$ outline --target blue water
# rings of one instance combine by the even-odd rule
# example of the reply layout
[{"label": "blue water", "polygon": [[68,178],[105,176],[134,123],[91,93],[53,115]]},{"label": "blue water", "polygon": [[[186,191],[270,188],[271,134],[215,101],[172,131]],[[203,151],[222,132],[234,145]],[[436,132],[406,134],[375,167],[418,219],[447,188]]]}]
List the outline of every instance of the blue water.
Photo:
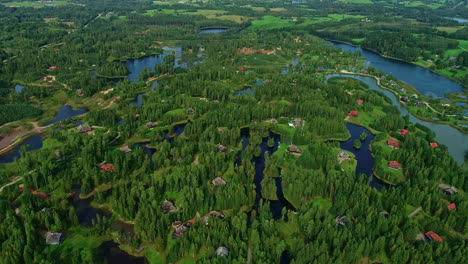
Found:
[{"label": "blue water", "polygon": [[130,104],[134,106],[142,106],[143,104],[143,94],[138,94],[136,100],[131,101]]},{"label": "blue water", "polygon": [[444,95],[448,93],[464,93],[464,87],[460,84],[423,68],[412,64],[392,59],[382,57],[376,53],[357,47],[342,43],[334,42],[327,42],[328,45],[332,45],[341,49],[346,52],[352,52],[354,53],[359,51],[363,57],[367,59],[366,66],[372,66],[388,75],[394,76],[398,79],[413,86],[421,93],[427,96],[431,96],[447,100],[447,99]]},{"label": "blue water", "polygon": [[27,150],[27,151],[31,151],[42,148],[43,143],[42,145],[43,139],[39,136],[33,136],[27,140],[17,148],[16,148],[14,152],[13,152],[7,156],[0,158],[0,163],[9,163],[13,162],[16,158],[20,158],[20,147],[28,145]]},{"label": "blue water", "polygon": [[247,88],[243,89],[239,91],[234,91],[234,96],[245,95],[251,95],[255,94],[255,89],[250,88]]},{"label": "blue water", "polygon": [[382,93],[390,99],[393,105],[397,107],[402,117],[408,115],[410,122],[420,124],[429,128],[435,133],[435,137],[438,142],[447,146],[449,152],[453,158],[458,164],[462,164],[465,158],[465,153],[468,149],[468,135],[461,132],[447,125],[433,123],[420,120],[414,116],[400,103],[398,98],[393,93],[378,86],[376,80],[370,77],[341,74],[331,74],[327,76],[327,80],[333,77],[344,77],[356,79],[368,85],[370,89],[378,91]]},{"label": "blue water", "polygon": [[229,30],[224,28],[219,28],[217,29],[204,29],[199,31],[198,34],[216,34],[226,32]]},{"label": "blue water", "polygon": [[87,110],[89,109],[83,109],[73,110],[71,106],[67,105],[64,105],[56,114],[56,118],[43,124],[43,126],[47,126],[64,120],[75,116],[83,114],[89,111]]},{"label": "blue water", "polygon": [[448,17],[444,17],[444,18],[455,21],[459,23],[468,23],[468,19],[460,18]]}]

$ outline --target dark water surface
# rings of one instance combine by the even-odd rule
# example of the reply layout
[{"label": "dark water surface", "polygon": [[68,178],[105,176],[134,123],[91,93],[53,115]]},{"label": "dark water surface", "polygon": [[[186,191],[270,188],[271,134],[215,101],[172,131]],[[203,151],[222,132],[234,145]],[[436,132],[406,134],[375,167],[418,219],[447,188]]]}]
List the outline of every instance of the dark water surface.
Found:
[{"label": "dark water surface", "polygon": [[21,147],[27,145],[27,151],[31,151],[42,148],[43,143],[43,139],[39,136],[33,136],[28,139],[14,150],[12,153],[6,156],[0,158],[0,163],[9,163],[14,162],[15,158],[19,158],[21,157],[20,152]]},{"label": "dark water surface", "polygon": [[46,126],[57,123],[66,119],[79,115],[83,114],[89,111],[86,109],[82,108],[84,109],[73,110],[71,106],[67,105],[61,107],[57,113],[54,119],[43,124],[43,126]]}]

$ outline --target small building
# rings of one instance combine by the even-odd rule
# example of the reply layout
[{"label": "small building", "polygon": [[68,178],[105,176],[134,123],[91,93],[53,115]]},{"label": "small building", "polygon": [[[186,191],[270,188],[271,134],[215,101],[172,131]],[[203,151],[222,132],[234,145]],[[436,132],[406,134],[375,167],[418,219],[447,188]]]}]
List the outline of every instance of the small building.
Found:
[{"label": "small building", "polygon": [[342,227],[345,226],[345,222],[344,221],[346,217],[347,216],[337,216],[335,220],[338,225]]},{"label": "small building", "polygon": [[156,123],[152,122],[148,122],[146,125],[147,128],[151,128],[150,129],[155,127],[156,125]]},{"label": "small building", "polygon": [[114,165],[112,164],[105,164],[100,167],[102,171],[103,170],[104,172],[108,172],[114,169]]},{"label": "small building", "polygon": [[123,146],[125,147],[121,147],[120,150],[121,152],[128,153],[133,151],[127,146]]},{"label": "small building", "polygon": [[406,135],[411,133],[407,130],[405,129],[400,129],[401,136],[402,135]]},{"label": "small building", "polygon": [[430,240],[434,240],[440,243],[444,242],[443,241],[441,237],[439,235],[432,231],[429,231],[425,233],[425,235],[426,239],[430,241]]},{"label": "small building", "polygon": [[359,73],[364,74],[368,74],[368,71],[365,69],[363,69],[359,71],[361,72]]},{"label": "small building", "polygon": [[140,118],[141,115],[139,114],[135,114],[134,118],[135,117],[136,118]]},{"label": "small building", "polygon": [[244,67],[240,67],[239,66],[238,71],[244,71],[246,69]]},{"label": "small building", "polygon": [[225,247],[222,246],[220,247],[216,250],[216,255],[219,257],[227,257],[229,254],[229,250]]},{"label": "small building", "polygon": [[217,147],[218,152],[227,152],[228,148],[221,144],[218,144]]},{"label": "small building", "polygon": [[91,126],[87,125],[83,126],[84,125],[79,125],[77,128],[78,132],[81,133],[87,133],[91,131],[92,131],[92,130]]},{"label": "small building", "polygon": [[269,101],[268,104],[276,104],[276,101],[272,100],[274,101]]},{"label": "small building", "polygon": [[54,231],[50,232],[50,231],[46,233],[46,244],[51,245],[59,245],[63,242],[64,236],[62,233],[56,232]]},{"label": "small building", "polygon": [[288,127],[292,128],[296,128],[295,127],[293,123],[288,123]]},{"label": "small building", "polygon": [[408,91],[404,88],[402,88],[401,87],[400,92],[405,93]]},{"label": "small building", "polygon": [[363,100],[359,99],[355,101],[357,102],[356,103],[360,105],[361,105],[365,102]]},{"label": "small building", "polygon": [[344,160],[350,159],[350,157],[348,153],[342,150],[340,150],[337,155],[338,160],[340,163]]},{"label": "small building", "polygon": [[188,114],[189,115],[195,115],[195,110],[192,108],[190,108],[187,110]]},{"label": "small building", "polygon": [[457,207],[455,203],[450,203],[449,205],[448,203],[447,209],[450,211],[456,211],[457,209]]},{"label": "small building", "polygon": [[440,184],[438,185],[441,190],[445,193],[449,195],[456,194],[458,192],[456,188],[455,187],[444,184]]},{"label": "small building", "polygon": [[302,154],[302,152],[296,145],[292,144],[288,146],[287,151],[292,153],[295,154]]},{"label": "small building", "polygon": [[51,66],[47,69],[50,71],[54,71],[58,68],[55,66]]},{"label": "small building", "polygon": [[296,127],[304,125],[303,124],[303,120],[300,118],[294,118],[292,122]]},{"label": "small building", "polygon": [[269,123],[276,124],[278,123],[277,119],[273,118],[270,119],[265,122]]},{"label": "small building", "polygon": [[353,110],[351,111],[346,115],[349,117],[358,117],[358,111]]},{"label": "small building", "polygon": [[400,98],[400,101],[404,102],[408,102],[409,100],[410,99],[406,96],[404,96]]},{"label": "small building", "polygon": [[226,182],[223,178],[219,177],[216,177],[213,181],[212,179],[212,184],[216,186],[217,187],[222,186],[220,185],[225,185],[226,183]]},{"label": "small building", "polygon": [[318,72],[324,72],[325,70],[325,68],[323,67],[319,67],[315,70]]},{"label": "small building", "polygon": [[393,149],[399,149],[400,147],[397,141],[395,140],[388,140],[387,143],[387,145]]},{"label": "small building", "polygon": [[427,104],[426,103],[421,101],[416,101],[418,102],[414,103],[414,106],[420,108],[426,108],[427,106]]},{"label": "small building", "polygon": [[84,95],[81,89],[77,89],[75,93],[77,96],[83,96]]},{"label": "small building", "polygon": [[429,143],[429,145],[433,148],[437,148],[438,146],[438,144],[434,142],[433,143]]},{"label": "small building", "polygon": [[416,99],[418,99],[418,95],[417,94],[413,94],[409,97]]},{"label": "small building", "polygon": [[388,168],[395,169],[400,169],[401,167],[401,165],[396,161],[390,161],[388,164]]},{"label": "small building", "polygon": [[164,200],[161,205],[162,210],[163,208],[164,213],[170,213],[176,211],[177,211],[177,207],[174,205],[173,200]]}]

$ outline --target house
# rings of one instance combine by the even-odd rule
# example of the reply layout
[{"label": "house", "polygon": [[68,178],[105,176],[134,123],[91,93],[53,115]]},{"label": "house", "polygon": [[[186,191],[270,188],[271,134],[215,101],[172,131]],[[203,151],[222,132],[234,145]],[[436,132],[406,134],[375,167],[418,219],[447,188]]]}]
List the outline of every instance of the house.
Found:
[{"label": "house", "polygon": [[368,74],[368,71],[365,69],[363,69],[359,72],[362,74]]},{"label": "house", "polygon": [[361,105],[365,102],[363,100],[359,99],[355,101],[357,102],[356,103],[360,105]]},{"label": "house", "polygon": [[75,93],[77,96],[83,96],[84,95],[81,89],[77,89]]},{"label": "house", "polygon": [[238,71],[244,71],[246,69],[244,67],[240,67],[239,66]]},{"label": "house", "polygon": [[50,232],[50,231],[46,233],[46,244],[51,245],[59,245],[63,242],[64,236],[62,233],[56,232],[54,231]]},{"label": "house", "polygon": [[220,177],[216,177],[213,181],[212,179],[212,184],[216,186],[217,187],[222,186],[220,185],[225,185],[226,183],[226,181]]},{"label": "house", "polygon": [[417,94],[413,94],[409,97],[416,99],[418,99],[418,95]]},{"label": "house", "polygon": [[402,88],[401,87],[400,92],[405,93],[408,91],[404,88]]},{"label": "house", "polygon": [[87,125],[83,126],[84,125],[79,125],[77,128],[78,132],[81,133],[87,133],[91,131],[92,131],[92,130],[91,126]]},{"label": "house", "polygon": [[335,220],[338,225],[342,227],[345,226],[345,222],[344,221],[346,217],[347,216],[339,216],[338,218],[337,216]]},{"label": "house", "polygon": [[325,68],[323,67],[319,67],[315,70],[318,72],[324,72],[325,70]]},{"label": "house", "polygon": [[383,80],[387,79],[386,78],[386,76],[382,76],[378,79]]},{"label": "house", "polygon": [[222,212],[218,211],[211,211],[205,215],[201,220],[205,225],[208,225],[208,221],[209,217],[213,216],[217,216],[221,219],[224,219],[225,215]]},{"label": "house", "polygon": [[304,125],[303,124],[303,120],[300,118],[294,118],[292,122],[296,127]]},{"label": "house", "polygon": [[358,117],[358,111],[352,110],[354,111],[350,111],[347,115],[349,117]]},{"label": "house", "polygon": [[268,120],[265,122],[270,123],[277,124],[279,122],[274,118],[272,118]]},{"label": "house", "polygon": [[103,172],[108,172],[114,169],[114,165],[112,164],[105,164],[101,166],[100,165],[101,170],[105,171]]},{"label": "house", "polygon": [[350,159],[350,157],[348,153],[342,150],[340,150],[337,155],[338,160],[340,163],[344,160]]},{"label": "house", "polygon": [[55,66],[51,66],[47,69],[50,71],[54,71],[58,68]]},{"label": "house", "polygon": [[416,101],[418,102],[414,103],[414,106],[420,108],[426,108],[427,106],[427,104],[421,101]]},{"label": "house", "polygon": [[221,247],[223,246],[219,247],[216,251],[216,255],[219,257],[227,257],[229,253],[229,250],[225,247]]},{"label": "house", "polygon": [[449,205],[448,203],[447,209],[450,211],[456,211],[457,209],[457,207],[455,203],[450,203]]},{"label": "house", "polygon": [[438,144],[434,142],[435,143],[429,143],[429,145],[433,148],[437,148],[438,146]]},{"label": "house", "polygon": [[395,140],[388,140],[387,143],[387,145],[393,149],[399,149],[400,147],[397,141]]},{"label": "house", "polygon": [[293,123],[288,123],[288,127],[292,128],[296,128],[295,127]]},{"label": "house", "polygon": [[288,146],[287,151],[288,151],[294,154],[298,154],[298,155],[302,154],[302,152],[296,145],[292,144]]},{"label": "house", "polygon": [[404,96],[400,98],[400,101],[404,102],[408,102],[409,100],[410,99],[406,96]]},{"label": "house", "polygon": [[218,143],[217,148],[218,152],[227,152],[227,147],[223,146],[225,145],[219,144]]},{"label": "house", "polygon": [[395,169],[400,169],[401,167],[401,165],[396,161],[390,161],[388,164],[388,168]]},{"label": "house", "polygon": [[125,147],[121,147],[120,150],[121,152],[128,153],[132,151],[128,146],[123,146]]},{"label": "house", "polygon": [[[29,191],[31,194],[36,196],[42,200],[45,200],[51,197],[51,195],[34,189],[30,189]],[[19,184],[18,186],[20,190],[20,192],[23,192],[24,190],[24,184]]]},{"label": "house", "polygon": [[162,204],[161,205],[162,210],[163,208],[164,213],[170,213],[176,211],[177,211],[177,207],[174,205],[173,200],[164,200]]},{"label": "house", "polygon": [[402,135],[406,135],[410,133],[408,130],[404,129],[400,129],[401,136]]},{"label": "house", "polygon": [[190,108],[187,110],[188,114],[189,115],[195,115],[195,110],[192,108]]},{"label": "house", "polygon": [[156,125],[156,123],[152,122],[148,122],[146,125],[147,128],[151,128],[150,129],[155,127]]},{"label": "house", "polygon": [[138,114],[134,114],[136,115],[133,117],[138,118],[142,115]]},{"label": "house", "polygon": [[444,242],[443,241],[441,237],[439,235],[432,231],[429,231],[425,233],[425,238],[428,240],[434,240],[439,242],[440,243]]},{"label": "house", "polygon": [[458,192],[456,188],[455,187],[444,184],[440,184],[438,185],[441,190],[445,193],[449,195],[456,194]]},{"label": "house", "polygon": [[275,101],[269,101],[268,104],[275,104],[277,102]]}]

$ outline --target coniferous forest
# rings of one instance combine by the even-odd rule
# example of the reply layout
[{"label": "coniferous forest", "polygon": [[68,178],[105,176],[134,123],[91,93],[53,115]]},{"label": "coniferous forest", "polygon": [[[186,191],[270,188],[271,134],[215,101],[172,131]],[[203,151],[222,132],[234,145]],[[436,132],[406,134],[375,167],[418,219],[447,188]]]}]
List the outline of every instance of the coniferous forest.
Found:
[{"label": "coniferous forest", "polygon": [[[468,248],[468,186],[466,90],[468,42],[467,25],[447,18],[461,18],[468,13],[466,2],[428,0],[414,2],[370,1],[189,1],[103,0],[29,1],[0,1],[0,138],[0,263],[363,263],[467,263]],[[328,40],[344,42],[413,63],[451,79],[462,90],[445,92],[441,97],[433,97],[368,63],[359,52],[347,52]]]}]

